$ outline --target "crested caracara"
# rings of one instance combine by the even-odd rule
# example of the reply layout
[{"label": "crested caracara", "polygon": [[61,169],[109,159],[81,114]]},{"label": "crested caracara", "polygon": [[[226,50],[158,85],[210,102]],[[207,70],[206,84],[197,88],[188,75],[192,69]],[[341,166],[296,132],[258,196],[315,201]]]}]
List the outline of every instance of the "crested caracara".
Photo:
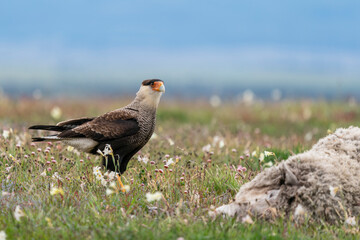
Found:
[{"label": "crested caracara", "polygon": [[29,129],[55,131],[60,133],[43,137],[34,137],[33,142],[48,141],[60,141],[87,153],[98,154],[98,150],[103,151],[107,143],[112,147],[115,158],[115,163],[110,157],[107,162],[103,157],[103,162],[107,169],[121,173],[125,171],[129,160],[148,142],[154,131],[155,126],[156,112],[162,93],[166,91],[162,80],[156,79],[144,80],[135,98],[129,105],[104,114],[97,117],[73,119],[57,123],[56,125],[37,125],[29,127]]}]

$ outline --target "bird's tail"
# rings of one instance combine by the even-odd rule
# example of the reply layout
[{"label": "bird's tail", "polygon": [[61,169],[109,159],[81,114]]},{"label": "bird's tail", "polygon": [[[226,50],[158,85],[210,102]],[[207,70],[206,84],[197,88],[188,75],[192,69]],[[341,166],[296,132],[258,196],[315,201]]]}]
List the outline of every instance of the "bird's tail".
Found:
[{"label": "bird's tail", "polygon": [[50,125],[33,125],[35,126],[30,126],[29,129],[36,130],[41,130],[56,131],[60,132],[65,130],[66,129],[62,126]]},{"label": "bird's tail", "polygon": [[47,140],[45,138],[41,137],[33,137],[32,140],[32,142],[41,142]]},{"label": "bird's tail", "polygon": [[[61,126],[51,125],[33,125],[35,126],[30,126],[29,129],[36,130],[41,130],[54,131],[61,132],[65,130],[65,127]],[[55,135],[51,135],[43,137],[33,137],[32,140],[34,142],[51,141],[58,141],[60,140],[59,136],[58,138],[56,133]]]},{"label": "bird's tail", "polygon": [[51,141],[59,141],[62,139],[56,136],[58,135],[49,135],[51,136],[39,137],[33,137],[32,140],[34,142]]}]

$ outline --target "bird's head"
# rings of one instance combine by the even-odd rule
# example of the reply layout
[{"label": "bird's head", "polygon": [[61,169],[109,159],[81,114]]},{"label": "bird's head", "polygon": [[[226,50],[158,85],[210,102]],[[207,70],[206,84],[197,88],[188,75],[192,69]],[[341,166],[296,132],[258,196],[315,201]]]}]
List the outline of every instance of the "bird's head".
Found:
[{"label": "bird's head", "polygon": [[137,94],[137,98],[144,104],[151,105],[149,106],[157,107],[159,103],[161,95],[165,92],[165,88],[164,83],[162,80],[158,79],[149,79],[143,81],[139,90]]},{"label": "bird's head", "polygon": [[163,81],[159,79],[147,79],[149,80],[144,80],[142,83],[142,87],[144,87],[153,90],[151,91],[160,92],[165,92],[165,87]]}]

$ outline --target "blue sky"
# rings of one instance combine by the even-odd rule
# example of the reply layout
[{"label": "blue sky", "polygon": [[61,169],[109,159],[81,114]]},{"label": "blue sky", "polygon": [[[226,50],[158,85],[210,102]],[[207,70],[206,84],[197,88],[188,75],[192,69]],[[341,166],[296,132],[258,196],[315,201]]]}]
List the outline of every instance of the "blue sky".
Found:
[{"label": "blue sky", "polygon": [[157,77],[167,81],[171,84],[181,80],[188,85],[195,81],[200,83],[231,84],[246,86],[293,86],[306,85],[320,88],[336,88],[340,81],[345,88],[351,89],[360,79],[360,2],[355,0],[349,1],[278,1],[249,1],[137,1],[88,1],[81,0],[63,1],[20,1],[14,0],[0,2],[0,83],[14,85],[19,88],[25,85],[45,85],[50,88],[61,82],[82,84],[88,82],[96,85],[99,81],[120,87],[128,85],[135,86],[143,79]]}]

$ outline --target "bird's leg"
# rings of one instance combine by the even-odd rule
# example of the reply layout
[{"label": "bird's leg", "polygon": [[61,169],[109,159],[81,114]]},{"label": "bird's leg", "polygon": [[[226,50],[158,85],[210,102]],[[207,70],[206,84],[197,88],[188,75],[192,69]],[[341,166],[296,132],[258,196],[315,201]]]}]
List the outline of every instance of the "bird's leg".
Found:
[{"label": "bird's leg", "polygon": [[121,188],[121,191],[124,192],[126,191],[124,186],[121,180],[121,178],[119,174],[115,175],[117,176],[117,179],[119,184]]}]

